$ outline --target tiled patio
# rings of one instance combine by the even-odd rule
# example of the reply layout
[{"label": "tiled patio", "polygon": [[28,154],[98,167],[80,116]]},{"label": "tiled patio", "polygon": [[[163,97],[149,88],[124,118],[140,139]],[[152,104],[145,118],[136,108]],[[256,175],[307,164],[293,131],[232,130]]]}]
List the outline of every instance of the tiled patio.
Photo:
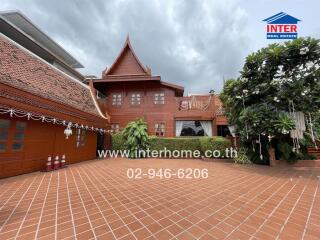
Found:
[{"label": "tiled patio", "polygon": [[[135,160],[110,159],[84,162],[52,173],[36,173],[0,180],[0,239],[150,239],[291,239],[320,239],[320,170],[296,169],[284,167],[272,168],[265,166],[236,166],[232,164],[207,162],[196,160]],[[192,179],[180,179],[176,177],[169,179],[150,179],[146,176],[142,179],[132,180],[127,177],[126,172],[128,168],[141,168],[146,172],[148,168],[168,168],[175,170],[189,167],[209,170],[209,178],[200,180]]]}]

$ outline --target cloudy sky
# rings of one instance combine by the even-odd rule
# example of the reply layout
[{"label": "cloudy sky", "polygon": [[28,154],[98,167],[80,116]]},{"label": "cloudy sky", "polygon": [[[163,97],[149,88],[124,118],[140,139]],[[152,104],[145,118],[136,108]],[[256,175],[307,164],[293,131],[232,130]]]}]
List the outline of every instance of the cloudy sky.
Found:
[{"label": "cloudy sky", "polygon": [[46,33],[59,43],[86,67],[80,70],[83,74],[101,76],[101,72],[106,66],[110,66],[122,47],[128,33],[130,36],[131,42],[137,54],[144,65],[150,66],[154,75],[161,75],[163,80],[185,86],[186,93],[207,93],[211,88],[219,92],[223,84],[223,78],[227,79],[237,76],[243,65],[246,55],[272,42],[271,40],[266,40],[264,19],[282,11],[302,20],[299,24],[298,31],[299,36],[311,36],[320,38],[320,0],[186,0],[87,0],[0,0],[0,10],[19,10],[29,18]]}]

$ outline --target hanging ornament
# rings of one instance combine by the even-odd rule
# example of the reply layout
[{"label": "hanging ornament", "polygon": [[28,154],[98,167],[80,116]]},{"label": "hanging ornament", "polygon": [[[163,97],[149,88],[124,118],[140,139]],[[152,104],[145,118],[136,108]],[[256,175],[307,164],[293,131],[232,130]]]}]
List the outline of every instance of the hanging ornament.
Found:
[{"label": "hanging ornament", "polygon": [[68,139],[70,135],[71,136],[72,135],[72,131],[71,127],[72,123],[70,121],[67,127],[64,131],[65,136],[66,134],[66,139]]},{"label": "hanging ornament", "polygon": [[318,146],[317,146],[315,137],[313,129],[313,125],[311,115],[309,112],[309,123],[311,135],[311,137],[316,149],[318,149]]},{"label": "hanging ornament", "polygon": [[259,135],[259,147],[260,159],[262,160],[263,159],[262,150],[261,137],[260,133]]},{"label": "hanging ornament", "polygon": [[292,151],[295,152],[299,153],[300,146],[299,141],[300,138],[303,138],[303,132],[305,129],[304,117],[303,113],[299,112],[296,112],[295,109],[293,100],[289,100],[289,113],[291,117],[295,120],[295,128],[294,130],[290,130],[290,137],[291,137],[293,142],[293,146]]},{"label": "hanging ornament", "polygon": [[[245,122],[246,137],[248,141],[249,138],[248,131],[248,129],[247,122]],[[243,105],[244,111],[245,109],[245,105],[244,94],[242,94]]]}]

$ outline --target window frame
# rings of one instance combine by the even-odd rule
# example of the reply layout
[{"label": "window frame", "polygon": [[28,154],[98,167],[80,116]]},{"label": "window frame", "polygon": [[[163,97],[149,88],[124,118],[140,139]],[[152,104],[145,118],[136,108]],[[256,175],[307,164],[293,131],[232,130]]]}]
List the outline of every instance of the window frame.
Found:
[{"label": "window frame", "polygon": [[131,96],[130,102],[131,106],[140,106],[142,101],[142,94],[138,92],[134,92],[136,93],[132,93]]},{"label": "window frame", "polygon": [[[114,133],[120,132],[120,124],[118,123],[112,123],[111,126],[111,131]],[[114,126],[117,126],[115,129]]]},{"label": "window frame", "polygon": [[[5,154],[20,153],[24,151],[25,149],[26,137],[28,126],[28,121],[21,121],[18,119],[10,118],[0,118],[0,121],[5,121],[9,123],[7,128],[6,129],[6,138],[2,139],[0,139],[0,143],[4,145],[4,149],[0,150],[0,154]],[[14,149],[14,146],[20,146],[16,149]],[[5,129],[1,128],[0,132],[2,132],[2,129]],[[19,126],[20,123],[20,128]]]},{"label": "window frame", "polygon": [[[27,126],[27,122],[21,121],[15,121],[15,126],[12,141],[11,146],[11,150],[14,152],[19,152],[23,150],[24,148],[24,143],[25,137]],[[14,149],[14,144],[18,144],[17,143],[21,145],[22,146],[18,149]],[[18,133],[22,134],[22,139],[16,139],[16,137]],[[24,125],[21,129],[18,129],[18,124],[20,124]]]},{"label": "window frame", "polygon": [[6,133],[6,138],[4,139],[0,139],[0,144],[3,144],[4,146],[4,150],[1,150],[0,148],[0,153],[4,153],[8,152],[8,146],[12,145],[10,143],[10,134],[11,136],[10,132],[12,125],[12,121],[7,119],[0,119],[0,121],[3,121],[8,123],[7,127],[3,128],[0,128],[0,130],[1,134],[4,128]]},{"label": "window frame", "polygon": [[164,137],[166,132],[166,123],[162,121],[158,121],[160,122],[155,122],[154,125],[154,130],[155,136],[160,137]]},{"label": "window frame", "polygon": [[87,134],[85,129],[78,128],[76,134],[76,147],[79,148],[84,147],[86,144],[86,136]]},{"label": "window frame", "polygon": [[164,105],[165,103],[165,93],[163,90],[162,92],[158,92],[154,93],[154,97],[153,101],[154,105]]},{"label": "window frame", "polygon": [[118,107],[122,105],[123,99],[122,93],[112,93],[111,96],[111,105],[114,107]]}]

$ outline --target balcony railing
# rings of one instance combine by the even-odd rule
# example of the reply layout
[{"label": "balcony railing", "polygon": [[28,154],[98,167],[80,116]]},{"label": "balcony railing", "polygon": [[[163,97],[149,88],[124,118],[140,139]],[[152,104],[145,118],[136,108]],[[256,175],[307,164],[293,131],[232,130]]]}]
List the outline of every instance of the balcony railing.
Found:
[{"label": "balcony railing", "polygon": [[214,100],[213,96],[209,95],[211,96],[199,96],[181,97],[177,98],[178,109],[179,111],[196,110],[200,110],[204,111],[209,110],[214,108]]},{"label": "balcony railing", "polygon": [[221,105],[220,107],[216,109],[215,114],[217,116],[224,116],[225,114],[225,110]]}]

